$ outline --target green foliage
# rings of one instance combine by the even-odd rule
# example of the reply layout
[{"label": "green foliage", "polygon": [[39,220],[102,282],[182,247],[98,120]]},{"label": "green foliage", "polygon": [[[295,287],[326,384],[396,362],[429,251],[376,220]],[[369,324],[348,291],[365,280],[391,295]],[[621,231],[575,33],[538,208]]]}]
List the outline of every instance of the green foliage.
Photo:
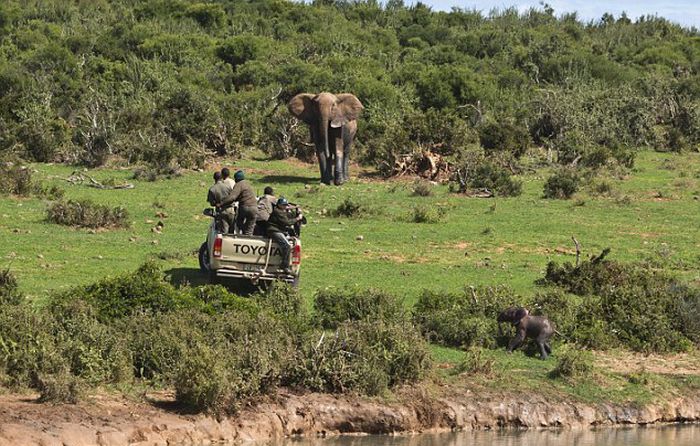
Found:
[{"label": "green foliage", "polygon": [[416,328],[407,322],[395,323],[379,319],[344,322],[338,326],[335,334],[329,335],[316,333],[305,340],[287,379],[289,384],[300,385],[312,390],[331,392],[356,392],[372,395],[378,395],[393,386],[417,381],[424,377],[430,369],[431,365],[430,355],[426,343]]},{"label": "green foliage", "polygon": [[357,217],[361,215],[367,211],[364,205],[355,200],[350,197],[346,197],[344,201],[332,212],[333,215],[339,217]]},{"label": "green foliage", "polygon": [[619,344],[638,351],[651,352],[686,351],[698,338],[697,324],[690,321],[700,295],[700,291],[688,287],[668,276],[633,265],[626,265],[604,259],[608,250],[576,267],[566,263],[561,266],[551,262],[542,283],[554,284],[582,298],[569,300],[558,294],[549,295],[540,301],[543,313],[552,312],[551,316],[561,317],[563,324],[561,328],[565,334],[580,342],[584,342],[594,348],[604,348],[614,344]]},{"label": "green foliage", "polygon": [[569,199],[577,192],[581,181],[578,173],[572,169],[564,168],[556,172],[549,177],[545,183],[544,188],[544,197],[551,199]]},{"label": "green foliage", "polygon": [[376,320],[393,321],[400,321],[405,319],[405,311],[401,300],[392,294],[374,288],[364,289],[347,287],[343,288],[327,288],[318,290],[314,298],[314,304],[315,316],[321,326],[327,329],[335,329],[342,323],[348,321]]},{"label": "green foliage", "polygon": [[121,228],[130,226],[129,215],[126,209],[121,207],[111,208],[107,206],[97,204],[89,200],[76,201],[71,200],[59,201],[51,204],[47,211],[47,220],[53,223],[69,226],[92,228]]},{"label": "green foliage", "polygon": [[480,346],[485,347],[495,347],[497,342],[503,342],[504,338],[499,335],[496,319],[498,315],[503,309],[517,305],[523,306],[524,302],[520,302],[510,289],[503,287],[486,287],[474,289],[470,288],[461,293],[432,292],[425,290],[414,307],[414,320],[428,340],[445,346],[462,347]]},{"label": "green foliage", "polygon": [[456,367],[456,373],[461,374],[465,373],[468,374],[473,375],[477,374],[492,377],[496,372],[496,362],[494,358],[489,357],[484,348],[480,347],[470,347],[465,352],[464,357]]},{"label": "green foliage", "polygon": [[525,154],[529,145],[529,135],[526,129],[512,124],[508,122],[490,122],[479,127],[479,139],[487,154],[493,152],[506,152],[517,158]]},{"label": "green foliage", "polygon": [[31,168],[9,161],[6,162],[0,161],[0,193],[5,194],[12,194],[25,197],[33,195],[42,198],[55,199],[59,199],[63,197],[64,191],[56,186],[46,187],[35,181],[32,176],[32,172]]},{"label": "green foliage", "polygon": [[417,205],[413,207],[413,212],[410,219],[413,223],[428,223],[433,224],[441,222],[445,216],[445,209],[440,207],[436,208],[431,206],[423,205]]},{"label": "green foliage", "polygon": [[576,379],[590,377],[594,370],[593,356],[591,352],[571,345],[557,353],[557,364],[551,373],[551,377],[562,377]]},{"label": "green foliage", "polygon": [[417,180],[413,183],[412,192],[414,196],[428,197],[433,195],[433,189],[431,183],[427,181],[423,180]]},{"label": "green foliage", "polygon": [[467,152],[461,155],[455,165],[450,184],[451,189],[463,193],[476,193],[487,191],[497,196],[519,196],[522,192],[522,182],[514,178],[512,173],[505,165],[507,160],[498,158],[486,159],[481,152]]},{"label": "green foliage", "polygon": [[557,152],[560,160],[572,160],[601,148],[650,146],[663,150],[684,150],[698,145],[698,121],[696,33],[659,18],[640,18],[637,22],[583,23],[570,14],[559,17],[538,9],[522,13],[508,9],[485,16],[459,8],[447,13],[413,5],[328,2],[323,4],[157,1],[147,3],[119,0],[92,9],[55,0],[42,4],[6,0],[0,13],[0,28],[5,38],[0,46],[0,151],[15,151],[32,160],[76,162],[96,166],[116,157],[127,161],[197,166],[208,153],[236,154],[253,146],[277,157],[310,155],[301,143],[309,138],[306,129],[295,129],[283,105],[298,92],[347,91],[355,93],[367,107],[358,142],[362,159],[390,173],[398,156],[428,149],[449,156],[480,138],[485,148],[521,154],[530,139]]},{"label": "green foliage", "polygon": [[25,296],[19,291],[16,278],[9,268],[0,271],[0,305],[16,305],[22,302]]},{"label": "green foliage", "polygon": [[[64,292],[56,299],[53,305],[60,305],[65,301],[80,300],[88,303],[95,307],[99,320],[108,321],[120,318],[143,311],[157,313],[170,311],[180,308],[199,306],[200,302],[196,300],[189,294],[180,292],[169,283],[165,281],[163,274],[154,262],[147,262],[133,273],[117,277],[103,279],[93,284]],[[214,308],[222,305],[221,300],[214,298]]]}]

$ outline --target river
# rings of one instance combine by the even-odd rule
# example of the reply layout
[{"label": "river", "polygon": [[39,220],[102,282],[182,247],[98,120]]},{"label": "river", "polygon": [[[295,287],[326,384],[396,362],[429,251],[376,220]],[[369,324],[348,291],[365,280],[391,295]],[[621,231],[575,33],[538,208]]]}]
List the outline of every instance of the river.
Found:
[{"label": "river", "polygon": [[254,443],[261,446],[369,446],[479,446],[696,446],[700,445],[700,425],[687,424],[644,427],[609,427],[594,429],[571,430],[567,429],[558,430],[520,431],[509,430],[503,431],[485,431],[433,434],[424,434],[405,436],[344,436],[326,439],[288,439],[283,441]]}]

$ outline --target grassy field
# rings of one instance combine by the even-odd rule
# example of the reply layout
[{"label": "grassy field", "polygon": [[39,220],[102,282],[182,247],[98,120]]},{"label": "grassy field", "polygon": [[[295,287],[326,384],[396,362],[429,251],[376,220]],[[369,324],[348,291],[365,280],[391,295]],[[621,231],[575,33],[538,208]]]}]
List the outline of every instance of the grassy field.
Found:
[{"label": "grassy field", "polygon": [[[571,200],[548,200],[541,197],[547,169],[523,176],[524,194],[516,198],[479,199],[451,193],[446,186],[435,186],[430,197],[413,196],[413,181],[399,179],[384,182],[365,170],[344,187],[318,186],[316,166],[288,161],[269,161],[253,158],[230,163],[233,168],[244,168],[259,192],[268,184],[304,208],[309,220],[303,234],[303,266],[301,291],[308,303],[318,288],[349,285],[386,289],[401,297],[407,305],[413,304],[423,289],[457,291],[468,285],[506,284],[523,296],[538,292],[534,281],[542,276],[548,261],[574,261],[573,234],[581,243],[584,257],[599,253],[604,247],[611,247],[613,260],[646,262],[649,268],[661,268],[699,285],[700,278],[700,154],[668,154],[642,152],[633,170],[617,177],[609,173],[596,179]],[[179,177],[152,182],[132,180],[133,169],[102,169],[80,172],[105,183],[133,182],[135,189],[101,190],[65,181],[75,170],[69,166],[34,164],[36,179],[65,189],[67,199],[89,199],[102,204],[127,207],[132,223],[130,229],[110,230],[73,229],[46,222],[47,200],[39,198],[0,197],[0,268],[9,267],[17,277],[21,288],[34,303],[41,305],[52,292],[134,270],[147,259],[157,259],[173,283],[203,283],[195,254],[206,233],[210,219],[201,215],[212,172],[187,172]],[[556,399],[642,403],[700,389],[700,357],[696,351],[675,359],[660,358],[656,367],[646,370],[645,362],[625,360],[626,352],[596,353],[596,370],[584,379],[573,382],[549,376],[557,361],[541,361],[523,354],[507,355],[503,350],[483,350],[490,371],[465,378],[458,373],[466,352],[434,346],[430,347],[441,378],[453,384],[500,389],[516,381],[519,389],[535,390]],[[443,218],[439,223],[414,223],[413,216],[416,206],[442,210]],[[363,208],[360,218],[332,217],[333,211],[348,198]],[[151,230],[160,219],[164,223],[162,234]],[[608,190],[603,194],[592,192],[597,188]],[[609,187],[596,187],[604,181]]]},{"label": "grassy field", "polygon": [[[538,291],[533,281],[541,276],[548,261],[574,261],[573,234],[581,243],[584,256],[596,254],[605,247],[612,247],[611,258],[623,261],[646,261],[652,267],[663,267],[689,281],[700,282],[700,153],[683,155],[642,152],[633,170],[622,177],[597,179],[612,185],[612,193],[594,195],[590,186],[571,200],[548,200],[540,197],[547,170],[523,176],[524,193],[518,198],[478,199],[450,193],[447,186],[435,186],[432,197],[413,196],[411,180],[380,181],[367,172],[342,187],[318,186],[316,166],[292,162],[251,159],[232,162],[233,168],[244,168],[260,193],[266,184],[304,207],[310,220],[303,233],[303,266],[301,292],[309,299],[319,287],[350,285],[379,287],[397,293],[410,305],[424,288],[454,290],[473,284],[506,284],[522,295]],[[195,252],[204,239],[209,219],[201,215],[210,181],[211,172],[188,172],[177,178],[153,182],[130,180],[133,170],[99,169],[85,173],[101,181],[128,181],[136,184],[133,190],[101,190],[64,181],[75,170],[68,166],[35,164],[36,177],[65,189],[67,198],[90,199],[103,204],[126,207],[133,223],[129,229],[101,231],[63,227],[45,222],[48,201],[37,198],[0,197],[0,266],[9,267],[17,276],[22,290],[39,303],[52,291],[88,283],[105,276],[131,271],[148,258],[158,258],[175,282],[201,283]],[[416,205],[442,209],[444,216],[440,223],[413,223],[413,215]],[[332,217],[330,213],[348,197],[367,211],[359,218]],[[150,231],[158,220],[165,222],[162,234]],[[158,211],[168,214],[166,218],[157,218]]]}]

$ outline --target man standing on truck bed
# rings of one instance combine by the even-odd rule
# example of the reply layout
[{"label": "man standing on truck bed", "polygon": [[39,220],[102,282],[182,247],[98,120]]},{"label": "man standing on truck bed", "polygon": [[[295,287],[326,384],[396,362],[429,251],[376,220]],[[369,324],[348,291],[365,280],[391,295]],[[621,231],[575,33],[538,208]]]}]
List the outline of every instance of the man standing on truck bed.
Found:
[{"label": "man standing on truck bed", "polygon": [[233,204],[233,202],[238,201],[239,205],[236,219],[236,223],[240,232],[245,235],[253,235],[256,220],[257,208],[256,196],[254,190],[250,184],[245,178],[243,170],[238,170],[234,175],[235,185],[229,195],[222,200],[220,206],[224,207]]},{"label": "man standing on truck bed", "polygon": [[274,191],[272,187],[268,186],[264,188],[264,195],[258,198],[257,205],[256,226],[255,235],[266,235],[267,229],[267,223],[273,210],[273,207],[277,200],[277,198],[273,195]]},{"label": "man standing on truck bed", "polygon": [[277,201],[277,203],[272,212],[268,221],[267,235],[277,243],[280,249],[282,260],[281,266],[287,274],[289,271],[289,251],[291,246],[286,236],[288,229],[297,222],[303,220],[303,215],[299,211],[296,218],[289,216],[288,212],[289,204],[286,198],[280,197]]},{"label": "man standing on truck bed", "polygon": [[[209,189],[207,200],[211,206],[215,206],[228,196],[232,190],[223,180],[222,173],[217,171],[213,176],[215,184]],[[230,204],[227,208],[219,208],[220,220],[219,219],[221,232],[226,233],[233,228],[235,215],[233,208]]]},{"label": "man standing on truck bed", "polygon": [[234,188],[235,184],[234,180],[230,177],[230,170],[226,167],[225,167],[221,169],[221,173],[223,182],[232,189]]}]

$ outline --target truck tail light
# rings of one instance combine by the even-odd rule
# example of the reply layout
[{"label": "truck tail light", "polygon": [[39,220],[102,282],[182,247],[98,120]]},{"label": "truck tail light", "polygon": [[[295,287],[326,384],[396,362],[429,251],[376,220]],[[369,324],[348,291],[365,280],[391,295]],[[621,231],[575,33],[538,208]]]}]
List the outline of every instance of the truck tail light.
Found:
[{"label": "truck tail light", "polygon": [[220,258],[222,254],[222,237],[221,235],[217,235],[214,242],[213,251],[213,257],[218,258]]},{"label": "truck tail light", "polygon": [[292,264],[295,265],[299,265],[301,261],[301,247],[298,243],[293,247],[292,256]]}]

